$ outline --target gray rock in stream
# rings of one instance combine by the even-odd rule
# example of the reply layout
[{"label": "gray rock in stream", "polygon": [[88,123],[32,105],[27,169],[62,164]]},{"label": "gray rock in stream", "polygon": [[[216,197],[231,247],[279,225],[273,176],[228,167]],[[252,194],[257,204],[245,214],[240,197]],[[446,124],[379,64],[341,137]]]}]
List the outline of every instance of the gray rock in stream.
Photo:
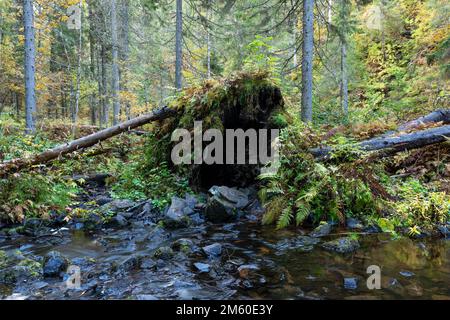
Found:
[{"label": "gray rock in stream", "polygon": [[205,211],[205,215],[207,220],[214,223],[219,223],[228,222],[236,219],[238,215],[238,211],[243,209],[249,204],[249,200],[248,195],[234,188],[225,187],[225,186],[220,187],[214,186],[209,191],[212,196],[208,201]]},{"label": "gray rock in stream", "polygon": [[355,251],[360,247],[359,242],[355,239],[350,238],[348,237],[344,237],[346,238],[341,238],[331,241],[322,244],[322,247],[327,250],[332,251],[339,253],[350,253]]},{"label": "gray rock in stream", "polygon": [[358,220],[354,218],[348,218],[346,222],[346,225],[348,229],[358,230],[362,230],[364,229],[364,225]]},{"label": "gray rock in stream", "polygon": [[50,251],[44,258],[44,262],[43,271],[44,277],[59,277],[63,271],[64,272],[65,272],[69,264],[69,260],[59,252],[57,251]]},{"label": "gray rock in stream", "polygon": [[209,257],[219,257],[222,253],[222,245],[218,243],[214,243],[214,244],[206,246],[202,248],[203,252]]},{"label": "gray rock in stream", "polygon": [[210,268],[211,268],[209,264],[201,263],[194,263],[195,268],[201,273],[208,273],[210,272]]},{"label": "gray rock in stream", "polygon": [[184,199],[173,196],[171,204],[165,211],[164,216],[162,220],[165,227],[172,228],[172,229],[181,228],[189,226],[190,222],[189,216],[193,214],[194,212],[193,208],[190,207],[188,202]]},{"label": "gray rock in stream", "polygon": [[104,214],[124,212],[136,206],[136,203],[130,200],[115,200],[113,201],[105,204],[100,207],[100,212]]},{"label": "gray rock in stream", "polygon": [[315,238],[324,237],[330,234],[332,229],[332,228],[331,224],[327,223],[324,223],[320,225],[310,233],[310,236]]},{"label": "gray rock in stream", "polygon": [[344,281],[344,288],[348,290],[356,290],[358,286],[357,284],[358,282],[356,278],[345,278]]}]

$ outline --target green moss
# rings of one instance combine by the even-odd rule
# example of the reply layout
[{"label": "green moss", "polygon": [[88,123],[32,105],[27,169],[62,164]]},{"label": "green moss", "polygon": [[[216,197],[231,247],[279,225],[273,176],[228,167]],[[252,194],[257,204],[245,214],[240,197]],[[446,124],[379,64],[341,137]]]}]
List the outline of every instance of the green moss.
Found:
[{"label": "green moss", "polygon": [[34,260],[26,258],[19,263],[18,266],[22,266],[27,268],[30,275],[30,276],[34,277],[38,277],[42,275],[42,264]]}]

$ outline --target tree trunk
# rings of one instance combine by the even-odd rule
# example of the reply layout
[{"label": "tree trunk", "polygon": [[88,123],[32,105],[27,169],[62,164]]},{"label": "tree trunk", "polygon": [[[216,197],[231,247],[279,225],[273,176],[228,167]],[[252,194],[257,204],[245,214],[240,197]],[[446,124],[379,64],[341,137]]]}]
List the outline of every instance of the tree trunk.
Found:
[{"label": "tree trunk", "polygon": [[25,58],[24,62],[25,82],[25,98],[26,120],[26,133],[35,133],[35,127],[36,102],[35,91],[35,46],[33,0],[23,0],[24,34],[25,32]]},{"label": "tree trunk", "polygon": [[120,107],[119,95],[120,87],[120,81],[118,59],[118,54],[119,50],[117,30],[117,19],[116,0],[111,0],[111,24],[112,46],[112,79],[113,83],[112,87],[113,107],[113,125],[117,125],[119,123]]},{"label": "tree trunk", "polygon": [[207,79],[211,79],[211,42],[210,27],[209,22],[211,18],[211,0],[207,0],[207,20],[205,24],[206,31],[207,35]]},{"label": "tree trunk", "polygon": [[76,127],[78,119],[79,108],[80,100],[80,89],[81,75],[82,41],[82,1],[80,0],[79,4],[81,17],[80,18],[80,22],[81,22],[80,26],[78,44],[78,53],[77,74],[75,100],[75,107],[73,115],[73,119],[72,136],[75,137],[76,133]]},{"label": "tree trunk", "polygon": [[[375,151],[389,149],[389,152],[393,153],[420,148],[429,145],[447,141],[450,136],[450,125],[446,125],[440,127],[414,132],[413,133],[396,136],[383,136],[363,141],[354,145],[354,147],[358,148],[363,151]],[[331,147],[322,147],[320,148],[315,148],[310,150],[311,154],[318,160],[328,160],[334,149]]]},{"label": "tree trunk", "polygon": [[106,58],[106,49],[104,44],[102,42],[101,49],[101,57],[102,83],[101,87],[102,89],[102,104],[103,121],[102,121],[104,126],[107,127],[109,122],[109,99],[107,89],[107,79]]},{"label": "tree trunk", "polygon": [[176,55],[175,69],[176,74],[175,76],[176,80],[175,86],[177,90],[182,90],[182,51],[183,41],[182,37],[183,25],[182,4],[182,0],[176,0],[176,49],[175,47]]},{"label": "tree trunk", "polygon": [[[93,85],[96,79],[96,59],[95,55],[96,51],[95,36],[94,38],[95,27],[93,7],[94,5],[93,1],[90,1],[88,6],[89,22],[89,32],[90,54],[90,80]],[[90,111],[91,125],[95,125],[97,121],[97,97],[95,92],[93,92],[90,97]]]},{"label": "tree trunk", "polygon": [[348,106],[348,87],[347,64],[347,47],[346,40],[342,38],[341,43],[341,88],[340,92],[341,104],[342,109],[345,119],[348,120],[348,111],[349,113]]},{"label": "tree trunk", "polygon": [[332,20],[332,14],[333,0],[328,0],[328,24],[330,24],[331,26]]},{"label": "tree trunk", "polygon": [[35,165],[43,164],[72,152],[88,148],[100,142],[108,139],[121,133],[126,132],[150,122],[164,119],[174,115],[176,112],[171,109],[165,107],[153,112],[122,123],[120,124],[100,131],[59,146],[28,158],[20,158],[4,162],[0,164],[0,176],[2,176]]},{"label": "tree trunk", "polygon": [[312,74],[313,60],[314,38],[314,32],[313,28],[314,18],[313,12],[314,6],[314,0],[303,0],[303,48],[302,71],[302,94],[301,117],[304,122],[312,122]]},{"label": "tree trunk", "polygon": [[[120,34],[121,42],[120,58],[121,62],[121,74],[120,78],[121,84],[120,86],[123,91],[127,92],[128,90],[129,68],[128,70],[129,50],[129,0],[122,0],[121,3],[120,18],[121,16],[120,22],[121,30]],[[131,105],[130,101],[126,98],[125,105],[125,111],[127,120],[131,120]]]}]

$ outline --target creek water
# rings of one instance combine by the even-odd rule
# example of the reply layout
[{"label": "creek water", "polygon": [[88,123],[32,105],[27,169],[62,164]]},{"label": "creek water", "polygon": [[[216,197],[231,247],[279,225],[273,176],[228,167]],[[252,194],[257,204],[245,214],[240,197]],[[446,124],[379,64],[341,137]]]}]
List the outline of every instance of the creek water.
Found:
[{"label": "creek water", "polygon": [[[276,231],[271,227],[264,227],[253,221],[243,220],[235,223],[219,225],[205,225],[173,231],[167,231],[153,225],[147,226],[138,222],[125,229],[97,231],[93,233],[81,231],[59,231],[57,236],[34,238],[21,237],[12,241],[6,239],[0,240],[0,250],[11,251],[20,249],[24,255],[42,256],[51,250],[56,250],[71,259],[72,264],[81,266],[81,286],[79,290],[67,289],[62,279],[44,279],[0,287],[0,295],[4,297],[17,292],[31,299],[243,299],[450,299],[450,241],[442,239],[413,240],[405,238],[393,239],[387,234],[360,235],[359,240],[361,246],[356,252],[345,255],[324,250],[319,243],[305,241],[301,230]],[[173,256],[162,259],[153,258],[155,250],[163,246],[170,246],[179,238],[191,240],[184,253],[176,251]],[[371,264],[381,267],[381,290],[369,290],[366,285],[367,269]],[[202,247],[218,242],[223,248],[219,257],[211,258],[202,253]],[[135,256],[139,257],[139,265],[124,268],[124,262]],[[194,266],[198,262],[208,265],[209,273],[202,273]],[[321,242],[340,236],[338,231]]]}]

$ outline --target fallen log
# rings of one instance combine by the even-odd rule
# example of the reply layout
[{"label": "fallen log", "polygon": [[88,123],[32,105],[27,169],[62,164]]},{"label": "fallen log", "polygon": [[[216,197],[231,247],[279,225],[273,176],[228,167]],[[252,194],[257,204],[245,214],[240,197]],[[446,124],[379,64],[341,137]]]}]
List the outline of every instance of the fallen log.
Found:
[{"label": "fallen log", "polygon": [[[362,151],[370,151],[389,150],[389,153],[393,153],[415,149],[430,145],[447,141],[450,136],[450,125],[446,125],[444,126],[418,131],[412,133],[395,136],[381,136],[357,143],[354,146]],[[316,159],[321,161],[329,159],[335,149],[332,147],[320,147],[309,150],[310,152]]]},{"label": "fallen log", "polygon": [[444,124],[450,124],[450,109],[439,109],[427,115],[414,120],[408,122],[398,127],[397,131],[402,132],[400,131],[405,131],[420,127],[422,125],[430,123],[434,123],[441,122]]},{"label": "fallen log", "polygon": [[84,137],[80,138],[33,156],[26,158],[19,158],[0,163],[0,177],[23,169],[30,166],[47,163],[64,155],[75,151],[85,149],[93,146],[100,142],[122,133],[130,131],[133,129],[154,121],[165,119],[176,114],[176,111],[166,107],[163,108],[127,121],[115,126],[105,129]]}]

